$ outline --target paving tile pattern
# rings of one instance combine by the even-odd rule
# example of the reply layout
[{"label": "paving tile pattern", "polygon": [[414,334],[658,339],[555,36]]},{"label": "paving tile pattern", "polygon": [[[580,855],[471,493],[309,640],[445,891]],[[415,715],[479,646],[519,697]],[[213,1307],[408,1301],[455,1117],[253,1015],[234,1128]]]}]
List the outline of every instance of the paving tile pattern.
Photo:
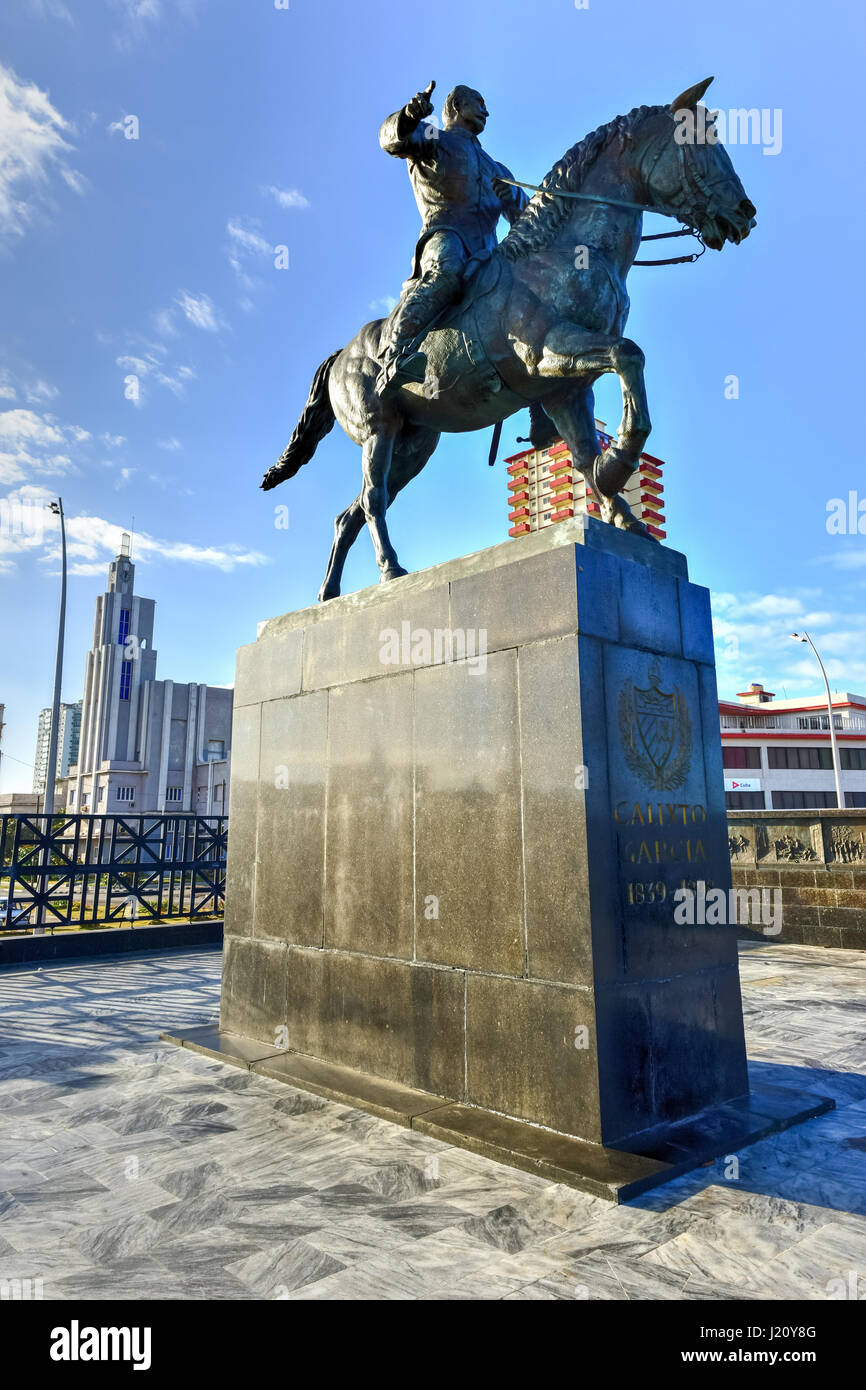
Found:
[{"label": "paving tile pattern", "polygon": [[217,1021],[221,954],[212,948],[0,971],[0,1296],[14,1279],[41,1279],[45,1299],[393,1299],[824,1300],[855,1288],[866,1299],[866,957],[863,953],[761,943],[744,947],[741,958],[751,1070],[755,1079],[834,1096],[837,1110],[713,1163],[622,1207],[543,1181],[322,1098],[157,1041],[158,1033]]}]

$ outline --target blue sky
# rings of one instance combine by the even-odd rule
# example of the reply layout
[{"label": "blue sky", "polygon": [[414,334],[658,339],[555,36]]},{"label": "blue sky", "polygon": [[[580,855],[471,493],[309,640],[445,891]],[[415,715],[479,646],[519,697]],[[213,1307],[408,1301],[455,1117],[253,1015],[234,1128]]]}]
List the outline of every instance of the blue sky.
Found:
[{"label": "blue sky", "polygon": [[[728,148],[759,217],[751,239],[690,267],[632,271],[629,333],[644,349],[654,430],[647,449],[664,459],[669,543],[688,554],[692,577],[714,590],[721,692],[730,695],[754,679],[790,696],[819,691],[811,655],[785,637],[792,627],[809,626],[838,687],[866,691],[866,537],[827,534],[827,502],[866,489],[859,431],[847,429],[859,374],[863,193],[858,173],[863,21],[851,0],[824,10],[788,0],[730,0],[722,9],[672,0],[588,0],[443,0],[423,7],[373,0],[213,0],[20,0],[0,17],[0,285],[0,497],[26,528],[0,528],[0,701],[7,705],[2,788],[28,789],[38,710],[51,699],[58,591],[56,531],[34,529],[35,505],[62,492],[72,544],[64,700],[80,696],[95,599],[121,531],[135,524],[138,591],[157,600],[159,675],[229,684],[237,645],[254,638],[257,620],[314,601],[330,547],[333,518],[359,491],[360,453],[337,429],[294,482],[265,495],[257,483],[289,439],[317,364],[400,291],[419,223],[405,168],[378,149],[379,122],[434,77],[440,98],[458,81],[480,87],[492,112],[483,143],[521,177],[535,183],[576,139],[634,104],[663,101],[712,72],[711,105],[782,111],[782,150],[767,156],[759,144]],[[394,505],[390,525],[403,564],[413,570],[505,539],[505,468],[487,469],[488,434],[446,437],[425,472]],[[346,590],[376,582],[372,545],[362,534],[346,566]],[[597,391],[598,415],[616,427],[619,388],[606,381]],[[503,454],[528,424],[525,415],[505,424]],[[289,269],[275,270],[273,247],[288,246]],[[130,373],[142,383],[138,402],[123,394]],[[739,377],[739,399],[725,399],[725,377]],[[279,504],[290,507],[289,529],[274,526]],[[138,139],[126,139],[127,117],[138,117]]]}]

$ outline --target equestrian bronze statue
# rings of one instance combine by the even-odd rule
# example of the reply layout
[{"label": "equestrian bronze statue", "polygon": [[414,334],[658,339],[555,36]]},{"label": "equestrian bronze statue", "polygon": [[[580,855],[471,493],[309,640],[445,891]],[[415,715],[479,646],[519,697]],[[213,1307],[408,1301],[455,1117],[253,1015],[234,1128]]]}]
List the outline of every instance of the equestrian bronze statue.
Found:
[{"label": "equestrian bronze statue", "polygon": [[[385,511],[395,496],[427,463],[442,432],[465,432],[497,424],[528,405],[543,408],[594,493],[605,521],[648,537],[648,531],[619,495],[636,469],[651,428],[644,382],[644,354],[624,333],[629,306],[625,280],[640,247],[643,211],[654,211],[675,218],[715,250],[744,239],[754,225],[755,212],[722,144],[713,139],[712,117],[686,123],[675,114],[696,109],[712,79],[705,80],[666,105],[641,106],[597,129],[569,150],[544,179],[501,243],[470,245],[459,267],[460,299],[430,297],[414,314],[404,308],[414,283],[389,317],[366,324],[346,347],[330,356],[317,370],[303,414],[282,457],[263,477],[266,490],[295,475],[337,421],[363,451],[362,493],[336,518],[334,542],[319,600],[337,597],[347,552],[367,521],[383,583],[404,574],[388,534]],[[623,413],[616,440],[601,452],[595,426],[593,384],[604,372],[616,373],[622,387]],[[501,195],[511,175],[496,165],[497,207],[507,215]],[[425,380],[411,380],[415,353],[424,354]],[[700,144],[682,141],[683,129],[706,131]],[[421,284],[427,272],[422,255],[415,258]],[[418,328],[428,310],[435,316],[432,328]],[[416,191],[428,176],[412,171]],[[398,146],[407,137],[397,127]]]}]

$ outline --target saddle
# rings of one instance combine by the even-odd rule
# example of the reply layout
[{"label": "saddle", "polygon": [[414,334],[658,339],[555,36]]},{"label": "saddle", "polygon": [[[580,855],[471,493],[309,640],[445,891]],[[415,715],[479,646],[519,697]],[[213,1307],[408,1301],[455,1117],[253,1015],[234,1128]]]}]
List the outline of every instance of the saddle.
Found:
[{"label": "saddle", "polygon": [[438,328],[451,326],[458,316],[466,312],[497,287],[506,268],[510,277],[513,275],[510,262],[490,251],[485,251],[471,258],[466,267],[463,280],[464,288],[460,298],[442,314],[433,326]]},{"label": "saddle", "polygon": [[[479,253],[468,260],[463,277],[463,291],[459,299],[445,309],[427,325],[424,331],[424,337],[435,329],[452,328],[458,318],[472,308],[498,286],[505,273],[510,279],[514,277],[510,263],[490,250]],[[399,302],[382,322],[379,339],[380,346],[390,338],[392,320],[399,307]],[[464,331],[467,349],[470,349],[470,340]],[[470,351],[470,357],[475,362],[479,358]]]}]

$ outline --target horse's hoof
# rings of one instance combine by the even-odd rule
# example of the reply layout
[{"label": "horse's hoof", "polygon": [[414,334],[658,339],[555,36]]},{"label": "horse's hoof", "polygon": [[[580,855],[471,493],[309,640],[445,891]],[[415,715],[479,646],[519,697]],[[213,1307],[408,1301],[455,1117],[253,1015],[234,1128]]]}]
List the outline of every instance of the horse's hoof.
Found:
[{"label": "horse's hoof", "polygon": [[385,583],[393,579],[407,575],[408,571],[398,565],[388,567],[382,571],[379,583]]},{"label": "horse's hoof", "polygon": [[614,524],[631,534],[641,536],[650,540],[656,541],[644,523],[632,514],[630,517],[621,519],[618,514]]},{"label": "horse's hoof", "polygon": [[339,586],[323,585],[318,594],[318,602],[324,602],[340,596],[340,590]]}]

